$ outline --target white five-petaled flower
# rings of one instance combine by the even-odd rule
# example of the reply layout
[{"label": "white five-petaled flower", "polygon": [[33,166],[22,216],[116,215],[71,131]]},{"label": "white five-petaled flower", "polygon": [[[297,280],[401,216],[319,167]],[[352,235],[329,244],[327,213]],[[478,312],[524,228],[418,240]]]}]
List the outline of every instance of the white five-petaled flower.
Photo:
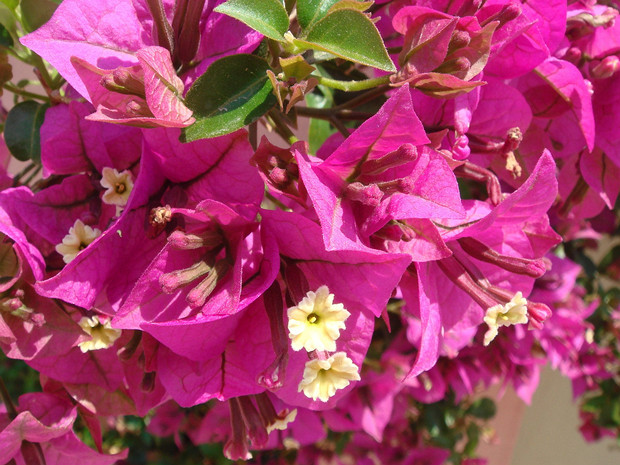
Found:
[{"label": "white five-petaled flower", "polygon": [[351,315],[341,303],[333,304],[334,295],[329,292],[329,288],[324,285],[318,288],[316,292],[311,291],[295,306],[287,310],[289,336],[293,350],[298,351],[304,348],[309,352],[315,350],[332,352],[336,350],[336,345],[335,341],[339,338],[341,329],[345,329],[345,320]]},{"label": "white five-petaled flower", "polygon": [[64,257],[62,258],[66,264],[70,263],[78,254],[82,250],[95,240],[101,233],[99,229],[88,226],[78,219],[70,229],[68,234],[63,239],[61,244],[56,245],[55,250]]},{"label": "white five-petaled flower", "polygon": [[326,402],[333,396],[338,389],[346,388],[350,383],[350,381],[358,381],[361,379],[358,372],[358,368],[348,356],[343,352],[337,352],[325,360],[317,359],[309,360],[305,365],[303,378],[298,387],[298,391],[302,392],[309,398]]},{"label": "white five-petaled flower", "polygon": [[133,188],[133,182],[131,172],[127,170],[125,170],[119,173],[117,170],[109,167],[104,167],[102,171],[102,179],[100,180],[100,184],[107,189],[102,196],[102,201],[107,204],[112,205],[116,205],[123,208],[127,203],[128,199]]},{"label": "white five-petaled flower", "polygon": [[107,349],[113,345],[116,340],[121,336],[121,330],[112,328],[109,319],[102,323],[96,315],[89,317],[83,317],[78,323],[82,330],[91,336],[91,340],[81,342],[78,345],[83,353],[93,350]]},{"label": "white five-petaled flower", "polygon": [[487,346],[497,336],[499,326],[508,326],[516,324],[525,324],[528,322],[527,309],[527,301],[523,296],[521,292],[517,292],[510,302],[503,305],[496,305],[487,309],[484,319],[484,321],[489,327],[484,336],[484,345]]}]

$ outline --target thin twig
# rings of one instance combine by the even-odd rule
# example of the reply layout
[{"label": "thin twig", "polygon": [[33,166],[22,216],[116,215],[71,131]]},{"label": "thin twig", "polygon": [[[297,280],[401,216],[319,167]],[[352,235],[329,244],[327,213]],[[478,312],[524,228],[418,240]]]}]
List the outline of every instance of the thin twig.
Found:
[{"label": "thin twig", "polygon": [[350,133],[347,127],[334,115],[332,115],[329,120],[332,125],[346,138],[348,138],[350,134]]},{"label": "thin twig", "polygon": [[48,96],[27,91],[10,83],[6,82],[2,87],[8,91],[15,94],[33,99],[37,99],[42,100],[46,102],[50,102]]},{"label": "thin twig", "polygon": [[332,116],[336,116],[338,119],[347,121],[364,120],[370,118],[374,114],[363,112],[355,112],[347,109],[341,110],[334,110],[334,108],[321,108],[301,107],[297,107],[296,110],[298,116],[310,117],[313,118],[329,120]]},{"label": "thin twig", "polygon": [[39,174],[42,168],[39,164],[37,167],[24,182],[25,185],[29,185],[32,180]]},{"label": "thin twig", "polygon": [[293,133],[289,126],[287,121],[280,112],[276,110],[271,110],[268,114],[272,120],[276,129],[281,136],[291,144],[293,144],[299,140]]},{"label": "thin twig", "polygon": [[34,162],[30,162],[26,167],[13,178],[13,187],[17,187],[22,177],[26,175],[30,171],[37,166]]}]

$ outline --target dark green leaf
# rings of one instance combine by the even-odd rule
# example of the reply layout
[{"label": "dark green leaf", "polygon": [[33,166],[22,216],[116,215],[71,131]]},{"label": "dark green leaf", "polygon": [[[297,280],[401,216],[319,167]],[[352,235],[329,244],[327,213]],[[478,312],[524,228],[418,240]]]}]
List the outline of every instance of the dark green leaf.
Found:
[{"label": "dark green leaf", "polygon": [[22,24],[27,31],[32,32],[47,22],[53,14],[58,6],[58,3],[51,0],[21,0],[20,4],[22,15]]},{"label": "dark green leaf", "polygon": [[11,47],[15,44],[8,30],[1,24],[0,25],[0,45],[6,47]]},{"label": "dark green leaf", "polygon": [[355,9],[340,9],[329,14],[311,27],[301,39],[295,40],[295,44],[302,47],[325,51],[345,59],[387,71],[394,72],[396,69],[389,56],[379,33],[372,21],[363,13]]},{"label": "dark green leaf", "polygon": [[270,82],[266,73],[270,68],[266,61],[253,55],[241,54],[226,57],[214,62],[203,75],[199,77],[187,93],[185,103],[194,113],[196,123],[184,129],[182,140],[191,141],[223,135],[234,131],[256,120],[276,104],[276,98],[272,91],[273,87]]},{"label": "dark green leaf", "polygon": [[26,101],[18,104],[9,111],[5,125],[4,133],[6,143],[10,151],[18,160],[25,161],[30,159],[40,164],[40,128],[43,123],[46,110],[50,106],[47,104],[41,104],[34,101]]},{"label": "dark green leaf", "polygon": [[486,398],[482,398],[477,400],[468,408],[467,413],[477,418],[484,419],[490,419],[495,416],[496,410],[496,406],[493,400]]},{"label": "dark green leaf", "polygon": [[288,15],[281,1],[279,0],[229,0],[229,1],[216,7],[214,11],[230,16],[241,21],[262,34],[272,39],[284,42],[284,33],[288,31],[289,23]]},{"label": "dark green leaf", "polygon": [[298,21],[302,29],[308,29],[311,25],[324,17],[332,6],[341,0],[297,0],[297,11]]}]

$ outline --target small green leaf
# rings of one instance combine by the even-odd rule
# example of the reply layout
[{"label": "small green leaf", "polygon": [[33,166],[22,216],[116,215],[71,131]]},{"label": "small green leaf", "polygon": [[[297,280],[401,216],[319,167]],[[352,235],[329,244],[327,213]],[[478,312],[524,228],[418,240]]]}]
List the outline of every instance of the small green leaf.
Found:
[{"label": "small green leaf", "polygon": [[198,78],[188,92],[185,101],[186,105],[193,111],[197,122],[183,130],[182,141],[191,141],[218,136],[230,133],[251,123],[259,118],[276,104],[276,98],[272,91],[273,87],[267,76],[267,72],[270,68],[266,61],[253,55],[241,54],[228,56],[214,62],[203,75]]},{"label": "small green leaf", "polygon": [[25,29],[29,32],[31,32],[37,29],[49,20],[58,6],[58,3],[51,0],[21,0],[20,5],[22,16],[22,23]]},{"label": "small green leaf", "polygon": [[297,0],[297,13],[298,21],[302,29],[308,29],[311,25],[324,17],[332,6],[341,0]]},{"label": "small green leaf", "polygon": [[488,398],[482,398],[477,400],[467,409],[467,413],[477,418],[484,419],[488,420],[494,417],[496,412],[496,407],[495,403],[492,399]]},{"label": "small green leaf", "polygon": [[34,101],[26,101],[18,104],[9,111],[6,121],[4,130],[5,140],[10,152],[19,160],[23,161],[32,160],[39,163],[41,150],[40,145],[40,128],[43,123],[48,104],[41,104]]},{"label": "small green leaf", "polygon": [[309,48],[325,51],[345,59],[387,71],[394,72],[396,69],[389,56],[379,33],[372,21],[361,11],[354,9],[339,9],[328,15],[313,25],[311,29],[300,39],[296,39],[293,43]]},{"label": "small green leaf", "polygon": [[216,7],[214,11],[230,16],[241,21],[262,34],[272,39],[284,42],[284,33],[288,31],[289,25],[288,15],[285,8],[280,0],[229,0],[229,1]]}]

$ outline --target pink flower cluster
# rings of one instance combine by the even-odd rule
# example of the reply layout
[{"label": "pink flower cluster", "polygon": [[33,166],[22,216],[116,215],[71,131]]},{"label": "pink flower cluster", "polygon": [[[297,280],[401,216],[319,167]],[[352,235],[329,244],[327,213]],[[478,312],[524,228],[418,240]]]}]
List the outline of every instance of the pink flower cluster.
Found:
[{"label": "pink flower cluster", "polygon": [[[0,414],[0,463],[109,464],[127,456],[101,454],[102,431],[99,419],[120,415],[144,415],[158,408],[150,427],[154,434],[187,433],[195,443],[222,442],[228,459],[251,459],[251,449],[299,449],[296,463],[341,463],[442,464],[450,453],[430,445],[410,428],[413,401],[432,404],[452,393],[460,400],[497,381],[512,385],[529,402],[545,360],[583,387],[595,372],[602,377],[611,354],[588,342],[586,317],[592,312],[574,286],[581,267],[552,253],[562,241],[598,236],[609,227],[609,214],[620,191],[620,113],[620,24],[616,2],[541,0],[400,0],[376,2],[377,27],[398,64],[381,108],[353,129],[334,133],[314,155],[304,140],[281,147],[265,136],[255,148],[245,128],[217,138],[179,143],[180,130],[196,121],[182,96],[216,58],[254,51],[264,37],[239,22],[212,9],[223,1],[64,0],[49,22],[21,42],[49,62],[69,84],[63,101],[48,109],[40,136],[44,179],[32,186],[10,187],[10,175],[2,173],[0,199],[0,346],[8,358],[21,359],[41,374],[43,392],[26,394]],[[341,454],[312,446],[326,439],[326,429],[353,432]],[[80,443],[71,429],[78,412],[100,449],[99,453]],[[186,419],[177,407],[190,407],[214,401],[204,418]],[[161,30],[161,15],[167,16],[172,31]]]}]

